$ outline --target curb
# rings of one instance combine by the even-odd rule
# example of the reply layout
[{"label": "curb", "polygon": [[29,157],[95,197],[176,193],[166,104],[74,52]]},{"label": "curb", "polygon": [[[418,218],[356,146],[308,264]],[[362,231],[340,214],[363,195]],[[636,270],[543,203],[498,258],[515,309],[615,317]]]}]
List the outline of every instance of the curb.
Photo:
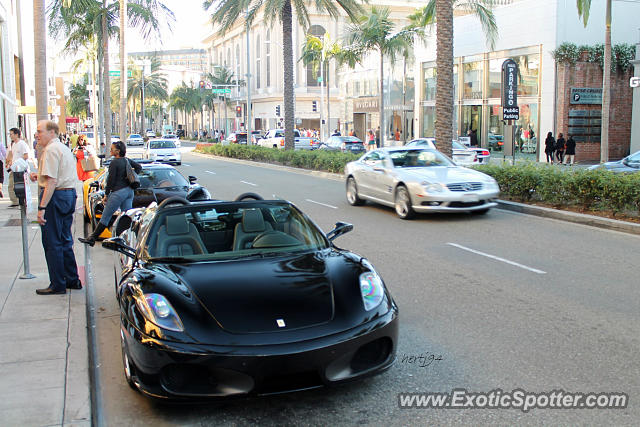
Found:
[{"label": "curb", "polygon": [[498,200],[498,209],[506,210],[521,213],[547,218],[555,219],[590,226],[617,231],[633,234],[640,235],[640,224],[623,221],[591,215],[554,209],[545,207],[529,205],[510,201]]},{"label": "curb", "polygon": [[[632,234],[640,235],[640,224],[623,221],[585,214],[537,206],[502,200],[497,200],[498,206],[495,208],[504,210],[580,224]],[[212,158],[223,161],[246,164],[263,168],[285,170],[290,172],[320,177],[337,181],[344,181],[344,175],[335,173],[309,170],[287,166],[258,162],[247,160],[224,157],[192,151],[191,153],[198,156]]]}]

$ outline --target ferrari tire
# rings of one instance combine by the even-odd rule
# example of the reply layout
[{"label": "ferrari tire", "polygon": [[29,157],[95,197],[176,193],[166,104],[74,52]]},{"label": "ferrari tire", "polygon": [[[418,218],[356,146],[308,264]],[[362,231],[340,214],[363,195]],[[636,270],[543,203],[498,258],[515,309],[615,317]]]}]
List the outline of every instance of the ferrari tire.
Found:
[{"label": "ferrari tire", "polygon": [[358,206],[363,205],[365,201],[359,198],[355,178],[349,177],[347,181],[346,190],[346,195],[348,203],[353,206]]},{"label": "ferrari tire", "polygon": [[129,358],[124,340],[123,332],[121,330],[120,334],[121,338],[121,348],[123,364],[123,370],[125,379],[128,385],[134,390],[139,391],[134,380],[135,372],[135,368]]},{"label": "ferrari tire", "polygon": [[395,209],[398,216],[402,219],[407,220],[412,218],[416,215],[411,205],[411,199],[409,193],[407,189],[404,185],[401,185],[396,188],[395,197]]}]

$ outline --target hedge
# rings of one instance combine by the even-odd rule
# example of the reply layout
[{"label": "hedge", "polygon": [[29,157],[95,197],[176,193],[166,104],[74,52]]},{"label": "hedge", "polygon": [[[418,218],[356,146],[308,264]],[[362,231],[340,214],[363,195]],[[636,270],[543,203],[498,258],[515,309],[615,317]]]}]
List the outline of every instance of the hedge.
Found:
[{"label": "hedge", "polygon": [[263,147],[242,145],[198,144],[195,151],[219,156],[279,164],[294,167],[338,173],[343,173],[345,167],[347,163],[358,159],[360,155],[345,153],[338,151],[316,150],[311,151],[307,150],[293,151],[295,150],[286,150]]},{"label": "hedge", "polygon": [[640,214],[640,173],[624,174],[617,174],[605,169],[592,170],[580,168],[567,168],[548,165],[541,165],[529,162],[515,165],[485,165],[476,167],[476,169],[494,177],[500,186],[502,196],[516,201],[548,203],[556,207],[575,207],[594,210],[609,210],[615,213],[630,211]]}]

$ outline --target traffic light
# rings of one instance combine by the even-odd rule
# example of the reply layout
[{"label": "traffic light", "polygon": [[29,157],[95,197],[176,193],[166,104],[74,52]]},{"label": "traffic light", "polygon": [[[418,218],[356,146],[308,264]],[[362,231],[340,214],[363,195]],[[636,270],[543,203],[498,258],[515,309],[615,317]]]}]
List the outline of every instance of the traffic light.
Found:
[{"label": "traffic light", "polygon": [[276,116],[280,116],[281,114],[281,112],[280,105],[276,105]]},{"label": "traffic light", "polygon": [[236,117],[242,117],[242,106],[236,106],[235,109],[236,113]]},{"label": "traffic light", "polygon": [[199,88],[201,92],[203,92],[205,88],[205,81],[201,80],[200,82],[199,80]]},{"label": "traffic light", "polygon": [[312,101],[312,110],[313,112],[317,112],[317,101]]}]

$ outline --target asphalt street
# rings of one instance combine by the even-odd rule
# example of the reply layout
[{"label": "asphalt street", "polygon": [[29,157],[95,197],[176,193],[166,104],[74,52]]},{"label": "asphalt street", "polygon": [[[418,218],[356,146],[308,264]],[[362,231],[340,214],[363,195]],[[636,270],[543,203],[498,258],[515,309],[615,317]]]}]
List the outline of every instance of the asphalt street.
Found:
[{"label": "asphalt street", "polygon": [[[640,397],[640,292],[637,275],[639,236],[497,210],[482,216],[464,214],[419,216],[414,221],[399,220],[393,209],[369,204],[358,208],[347,205],[343,181],[192,154],[184,147],[183,164],[177,168],[185,175],[194,175],[217,199],[233,199],[242,192],[253,191],[267,199],[276,197],[292,201],[327,233],[338,220],[353,223],[355,230],[337,239],[335,243],[367,257],[379,272],[399,305],[401,321],[398,360],[389,371],[373,378],[340,387],[278,396],[192,405],[167,405],[149,400],[125,385],[119,343],[119,313],[114,294],[112,253],[97,246],[90,251],[92,274],[95,286],[102,388],[98,390],[106,425],[328,425],[537,424],[637,425],[640,415],[637,402]],[[627,409],[534,409],[526,413],[513,409],[398,409],[398,392],[449,392],[458,388],[479,391],[524,389],[536,393],[561,389],[572,392],[625,392],[630,396]],[[408,356],[439,355],[442,359],[423,367]]]}]

